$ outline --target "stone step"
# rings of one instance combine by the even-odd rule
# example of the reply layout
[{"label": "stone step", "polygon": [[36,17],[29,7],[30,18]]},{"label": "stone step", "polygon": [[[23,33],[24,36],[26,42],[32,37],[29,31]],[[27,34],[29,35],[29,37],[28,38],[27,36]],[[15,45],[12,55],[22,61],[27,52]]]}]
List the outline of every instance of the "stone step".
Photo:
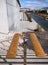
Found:
[{"label": "stone step", "polygon": [[[21,56],[17,56],[15,57],[21,59],[23,57]],[[1,56],[1,58],[6,58],[6,56]]]},{"label": "stone step", "polygon": [[[31,58],[29,59],[34,58],[38,58],[35,56],[26,56],[26,58]],[[25,56],[19,55],[17,55],[16,58],[20,58],[20,59],[24,57]],[[4,55],[2,55],[1,58],[6,58],[6,56]]]},{"label": "stone step", "polygon": [[2,42],[4,43],[0,43],[1,48],[3,45],[3,49],[5,47],[9,47],[11,44],[8,42]]},{"label": "stone step", "polygon": [[38,58],[35,56],[26,56],[26,58],[31,58],[29,59],[34,58]]},{"label": "stone step", "polygon": [[[27,55],[26,58],[31,58],[29,59],[33,58],[37,58],[38,60],[38,57],[31,55]],[[16,58],[21,58],[25,56],[22,55],[17,55]],[[1,55],[1,58],[6,58],[6,56],[5,55]],[[48,56],[44,57],[47,58],[48,58]]]},{"label": "stone step", "polygon": [[14,65],[25,65],[23,64],[11,64]]},{"label": "stone step", "polygon": [[1,54],[0,52],[0,56],[1,56],[5,55],[6,57],[7,52],[2,52]]},{"label": "stone step", "polygon": [[[33,53],[28,53],[25,55],[30,55],[35,56],[35,54]],[[24,55],[24,53],[17,53],[17,55]]]},{"label": "stone step", "polygon": [[[29,62],[27,63],[32,62],[42,62],[40,63],[44,62],[48,62],[48,59],[26,59],[26,62]],[[7,62],[24,62],[24,59],[6,59]]]},{"label": "stone step", "polygon": [[0,47],[1,52],[3,50],[8,50],[10,48],[6,47]]},{"label": "stone step", "polygon": [[[36,54],[33,52],[25,52],[28,54]],[[25,51],[18,51],[18,53],[23,53]]]},{"label": "stone step", "polygon": [[[25,64],[28,65],[48,65],[48,64]],[[0,63],[0,65],[10,65],[7,63]],[[12,63],[12,65],[25,65],[23,64],[18,64],[14,63],[16,64]]]},{"label": "stone step", "polygon": [[22,59],[6,59],[7,62],[24,62],[24,60]]},{"label": "stone step", "polygon": [[[36,58],[38,57],[34,54],[28,53],[30,54],[26,54],[26,58]],[[6,57],[7,52],[3,52],[1,54],[0,52],[0,56],[3,58],[7,58]],[[21,57],[25,55],[22,53],[17,53],[16,59],[17,57]],[[47,56],[44,58],[48,58],[48,54]]]},{"label": "stone step", "polygon": [[[48,65],[48,64],[25,64],[28,65]],[[14,65],[25,65],[23,64],[11,64]]]},{"label": "stone step", "polygon": [[10,64],[4,63],[0,63],[0,65],[8,65]]},{"label": "stone step", "polygon": [[26,62],[48,62],[48,59],[27,59]]},{"label": "stone step", "polygon": [[[11,64],[12,65],[24,65],[24,60],[22,56],[18,56],[18,54],[15,59],[5,59],[5,60],[4,62],[4,59],[2,59],[3,58],[7,57],[5,56],[0,56],[3,57],[0,59],[0,65],[9,65],[10,62]],[[48,59],[46,58],[41,58],[43,59],[32,56],[27,56],[26,63],[27,61],[26,65],[44,65],[48,65]],[[5,62],[6,61],[6,64]],[[44,64],[44,63],[45,63],[46,64]]]},{"label": "stone step", "polygon": [[0,59],[0,62],[4,62],[4,60],[2,59]]}]

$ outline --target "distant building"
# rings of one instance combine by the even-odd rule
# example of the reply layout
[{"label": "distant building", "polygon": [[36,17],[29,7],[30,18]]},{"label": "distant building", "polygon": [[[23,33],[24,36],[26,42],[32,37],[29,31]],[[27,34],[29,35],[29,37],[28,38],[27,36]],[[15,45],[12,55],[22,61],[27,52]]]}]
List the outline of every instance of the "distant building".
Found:
[{"label": "distant building", "polygon": [[20,8],[20,11],[30,11],[30,9],[28,8]]},{"label": "distant building", "polygon": [[44,10],[47,14],[48,12],[48,7],[45,7],[41,9]]}]

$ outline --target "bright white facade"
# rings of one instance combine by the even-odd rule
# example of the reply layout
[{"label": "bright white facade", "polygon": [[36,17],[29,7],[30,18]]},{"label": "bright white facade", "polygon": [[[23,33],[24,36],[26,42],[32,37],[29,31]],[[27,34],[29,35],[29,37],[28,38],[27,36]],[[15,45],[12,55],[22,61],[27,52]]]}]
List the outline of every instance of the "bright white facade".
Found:
[{"label": "bright white facade", "polygon": [[0,0],[0,32],[7,33],[9,32],[8,24],[8,20],[6,7],[6,0]]},{"label": "bright white facade", "polygon": [[29,30],[30,32],[30,30],[34,30],[37,29],[38,25],[37,23],[33,21],[34,22],[29,22],[27,17],[24,11],[22,12],[20,12],[20,6],[18,2],[20,0],[0,0],[0,32],[5,33],[7,33],[11,31],[18,32],[25,32]]},{"label": "bright white facade", "polygon": [[10,31],[15,29],[16,31],[16,29],[19,30],[17,29],[19,25],[19,23],[18,23],[20,19],[20,15],[19,14],[20,8],[18,3],[17,0],[0,0],[0,32],[7,33]]},{"label": "bright white facade", "polygon": [[7,11],[9,24],[9,30],[17,30],[17,29],[19,25],[19,23],[18,23],[20,19],[20,14],[19,16],[20,12],[19,13],[20,9],[18,2],[16,1],[18,0],[7,0]]}]

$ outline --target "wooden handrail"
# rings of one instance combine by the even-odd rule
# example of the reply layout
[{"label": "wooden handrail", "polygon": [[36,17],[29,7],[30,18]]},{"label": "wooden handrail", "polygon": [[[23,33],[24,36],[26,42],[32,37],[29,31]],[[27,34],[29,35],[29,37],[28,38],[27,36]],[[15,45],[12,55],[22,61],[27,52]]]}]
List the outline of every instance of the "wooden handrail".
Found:
[{"label": "wooden handrail", "polygon": [[29,34],[33,47],[37,57],[45,57],[46,56],[44,51],[37,37],[35,33],[29,33]]},{"label": "wooden handrail", "polygon": [[7,53],[6,58],[15,58],[17,53],[18,43],[20,34],[16,33],[13,38],[9,49]]}]

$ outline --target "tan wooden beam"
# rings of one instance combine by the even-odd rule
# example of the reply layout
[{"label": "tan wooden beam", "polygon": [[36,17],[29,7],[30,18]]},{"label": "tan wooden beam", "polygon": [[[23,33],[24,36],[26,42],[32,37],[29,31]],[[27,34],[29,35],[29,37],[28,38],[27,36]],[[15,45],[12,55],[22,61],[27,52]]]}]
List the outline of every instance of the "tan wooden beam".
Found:
[{"label": "tan wooden beam", "polygon": [[9,49],[7,53],[6,58],[15,58],[17,53],[18,44],[19,38],[20,35],[17,33],[16,33],[13,38]]},{"label": "tan wooden beam", "polygon": [[35,33],[29,33],[29,34],[33,47],[37,57],[45,57],[46,56],[44,51],[37,37]]}]

